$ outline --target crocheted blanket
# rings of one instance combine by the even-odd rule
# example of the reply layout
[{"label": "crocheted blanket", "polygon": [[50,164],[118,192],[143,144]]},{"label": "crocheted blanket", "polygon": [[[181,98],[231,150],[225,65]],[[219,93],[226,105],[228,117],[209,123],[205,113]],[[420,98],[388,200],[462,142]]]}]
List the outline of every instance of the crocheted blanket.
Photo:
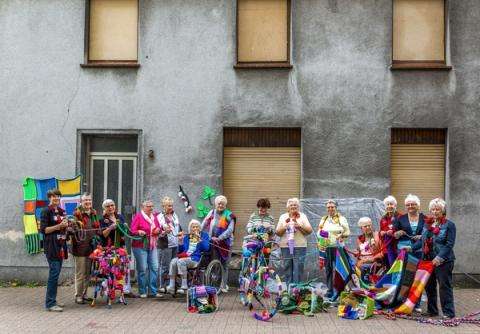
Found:
[{"label": "crocheted blanket", "polygon": [[59,179],[55,178],[41,179],[37,179],[30,177],[26,177],[23,182],[24,204],[24,212],[23,221],[25,232],[25,248],[27,253],[31,255],[40,253],[43,249],[43,236],[39,234],[40,220],[40,215],[42,210],[50,204],[47,195],[47,191],[51,189],[59,189],[62,194],[60,205],[65,210],[67,215],[72,215],[75,209],[80,204],[81,180],[81,175],[70,179]]}]

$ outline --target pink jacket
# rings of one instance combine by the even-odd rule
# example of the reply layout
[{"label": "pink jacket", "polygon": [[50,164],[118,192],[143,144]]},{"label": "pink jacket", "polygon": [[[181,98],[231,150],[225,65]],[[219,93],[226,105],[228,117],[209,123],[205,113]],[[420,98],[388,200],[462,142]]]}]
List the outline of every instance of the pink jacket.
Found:
[{"label": "pink jacket", "polygon": [[[137,236],[139,235],[138,230],[142,230],[146,233],[148,241],[149,241],[148,248],[151,249],[155,248],[159,233],[153,234],[151,236],[151,228],[150,224],[144,217],[141,212],[134,216],[130,229],[131,229],[132,235]],[[142,240],[132,240],[132,248],[143,248],[144,244]],[[154,228],[161,228],[155,214],[153,215],[154,219]]]}]

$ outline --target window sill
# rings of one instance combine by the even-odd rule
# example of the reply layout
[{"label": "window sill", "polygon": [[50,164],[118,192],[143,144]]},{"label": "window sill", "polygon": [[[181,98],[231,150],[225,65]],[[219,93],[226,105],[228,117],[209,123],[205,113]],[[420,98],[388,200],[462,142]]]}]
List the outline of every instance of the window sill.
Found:
[{"label": "window sill", "polygon": [[392,70],[447,70],[447,71],[452,69],[452,66],[449,66],[442,62],[403,62],[399,63],[393,63],[390,68]]},{"label": "window sill", "polygon": [[293,68],[293,65],[289,63],[285,62],[266,62],[264,63],[238,63],[234,65],[234,69],[289,69]]},{"label": "window sill", "polygon": [[79,65],[83,68],[139,68],[141,64],[134,62],[90,62],[92,63],[87,63],[81,64]]}]

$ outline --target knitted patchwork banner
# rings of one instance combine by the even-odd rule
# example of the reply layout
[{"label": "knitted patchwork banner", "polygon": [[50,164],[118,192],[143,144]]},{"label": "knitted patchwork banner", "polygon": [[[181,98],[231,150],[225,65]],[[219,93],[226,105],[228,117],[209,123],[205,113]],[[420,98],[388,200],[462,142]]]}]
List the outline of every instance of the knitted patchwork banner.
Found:
[{"label": "knitted patchwork banner", "polygon": [[408,296],[404,303],[399,306],[394,312],[398,314],[411,314],[414,308],[416,303],[421,297],[423,291],[433,271],[433,265],[431,261],[420,261],[418,264],[413,283],[410,288]]},{"label": "knitted patchwork banner", "polygon": [[81,181],[81,176],[77,176],[73,178],[60,180],[56,178],[42,179],[35,179],[30,177],[26,177],[23,183],[24,201],[24,213],[23,220],[25,231],[25,247],[28,254],[33,255],[41,252],[43,247],[43,237],[39,234],[40,222],[40,215],[42,210],[50,204],[47,195],[47,191],[53,189],[59,189],[62,194],[60,205],[66,211],[67,215],[72,215],[76,206],[80,204]]}]

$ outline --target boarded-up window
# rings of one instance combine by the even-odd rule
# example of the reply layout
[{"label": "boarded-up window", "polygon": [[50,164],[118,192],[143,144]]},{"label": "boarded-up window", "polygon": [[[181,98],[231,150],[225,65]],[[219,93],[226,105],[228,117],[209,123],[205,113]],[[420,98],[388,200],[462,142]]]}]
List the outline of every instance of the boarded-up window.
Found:
[{"label": "boarded-up window", "polygon": [[223,186],[224,192],[228,199],[228,208],[238,216],[234,241],[235,249],[241,248],[243,238],[246,233],[246,224],[251,213],[257,210],[256,203],[259,198],[269,198],[271,205],[270,213],[277,223],[279,215],[286,212],[286,199],[300,196],[301,170],[300,129],[224,129],[224,182]]},{"label": "boarded-up window", "polygon": [[407,61],[416,62],[445,62],[445,5],[444,0],[393,0],[393,62],[403,62]]},{"label": "boarded-up window", "polygon": [[441,129],[392,129],[391,160],[391,193],[397,200],[399,204],[398,209],[405,213],[404,200],[407,194],[415,194],[420,198],[422,211],[428,214],[428,205],[431,199],[436,198],[445,198],[445,130]]},{"label": "boarded-up window", "polygon": [[242,63],[283,62],[289,62],[289,11],[290,1],[286,0],[238,0],[237,5],[237,62]]},{"label": "boarded-up window", "polygon": [[138,36],[137,32],[138,26],[138,0],[90,0],[89,5],[89,21],[88,62],[105,61],[118,61],[137,62],[137,44]]}]

